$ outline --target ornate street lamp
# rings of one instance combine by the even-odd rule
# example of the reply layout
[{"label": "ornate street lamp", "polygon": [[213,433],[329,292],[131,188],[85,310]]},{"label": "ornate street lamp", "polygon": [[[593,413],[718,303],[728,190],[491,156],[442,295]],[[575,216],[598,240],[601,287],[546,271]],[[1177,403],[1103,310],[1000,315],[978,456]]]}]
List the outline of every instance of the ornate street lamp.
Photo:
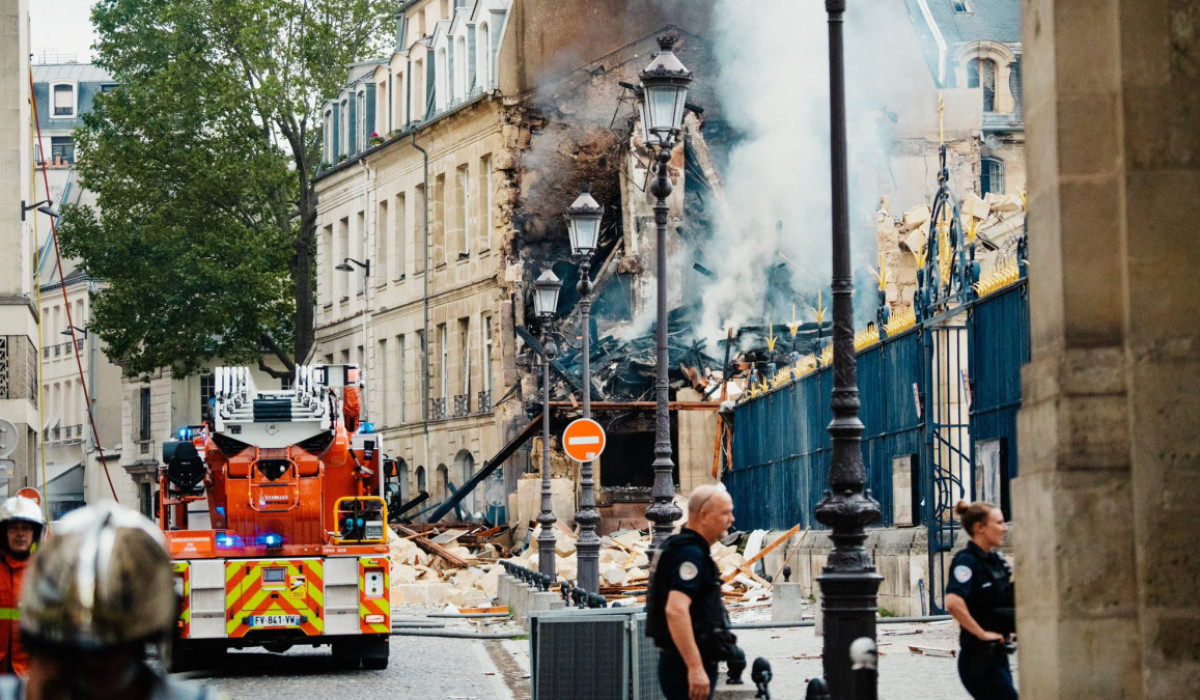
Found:
[{"label": "ornate street lamp", "polygon": [[640,75],[642,91],[641,112],[644,138],[655,157],[655,177],[649,190],[655,198],[657,299],[655,440],[653,468],[655,476],[652,494],[654,501],[646,510],[647,518],[653,522],[652,549],[656,550],[674,529],[674,523],[683,513],[674,503],[675,490],[671,452],[668,395],[668,385],[666,228],[669,208],[666,201],[672,190],[667,168],[671,153],[680,136],[688,87],[692,80],[692,72],[686,69],[673,52],[675,37],[665,36],[657,39],[661,50]]},{"label": "ornate street lamp", "polygon": [[826,0],[829,30],[832,191],[832,227],[833,358],[832,422],[827,426],[833,442],[828,480],[830,487],[815,512],[816,519],[832,528],[833,548],[818,580],[821,589],[824,624],[823,670],[832,698],[875,697],[875,688],[856,688],[850,660],[851,643],[860,638],[868,638],[873,648],[876,629],[876,594],[883,577],[878,575],[863,544],[866,537],[864,527],[880,518],[880,505],[864,493],[865,475],[861,441],[864,426],[860,420],[853,324],[853,281],[850,263],[847,182],[847,156],[842,29],[846,0]]},{"label": "ornate street lamp", "polygon": [[[593,285],[590,279],[590,257],[597,245],[603,209],[590,194],[590,183],[566,211],[572,250],[580,264],[580,277],[577,287],[580,297],[582,337],[583,418],[591,418],[590,331],[589,318]],[[595,529],[601,518],[595,506],[594,483],[592,461],[582,463],[580,479],[581,489],[580,506],[574,517],[581,530],[576,544],[578,567],[577,584],[589,593],[599,593],[598,555],[600,542]]]},{"label": "ornate street lamp", "polygon": [[[369,284],[371,264],[370,260],[362,261],[348,257],[333,269],[338,271],[351,272],[355,269],[352,264],[364,270],[363,285],[363,293],[362,332],[363,336],[362,355],[363,365],[360,369],[360,378],[366,374],[366,359],[369,348],[367,332],[368,314]],[[366,423],[368,419],[368,402],[366,394],[367,388],[366,382],[362,380],[363,392],[361,404],[361,410],[360,423]]]},{"label": "ornate street lamp", "polygon": [[555,549],[556,539],[552,528],[556,521],[552,507],[552,494],[550,474],[550,378],[549,365],[557,351],[550,332],[550,321],[556,310],[561,281],[549,268],[533,283],[535,313],[541,321],[543,356],[543,452],[541,494],[541,511],[537,519],[541,527],[538,537],[539,572],[555,580]]}]

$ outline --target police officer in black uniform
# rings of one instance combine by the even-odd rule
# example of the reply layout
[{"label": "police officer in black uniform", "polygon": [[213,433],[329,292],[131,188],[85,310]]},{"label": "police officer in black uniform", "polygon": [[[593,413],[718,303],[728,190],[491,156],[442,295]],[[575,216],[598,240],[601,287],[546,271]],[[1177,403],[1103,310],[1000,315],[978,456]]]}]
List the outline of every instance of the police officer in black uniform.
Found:
[{"label": "police officer in black uniform", "polygon": [[946,591],[946,608],[961,626],[960,640],[961,650],[958,661],[959,675],[966,689],[976,700],[1015,700],[1019,696],[1014,686],[1007,656],[1014,648],[1015,630],[1014,599],[1010,567],[998,550],[1008,529],[1001,510],[991,503],[959,501],[954,510],[971,540],[953,559]]},{"label": "police officer in black uniform", "polygon": [[660,686],[667,700],[707,700],[713,697],[717,682],[718,662],[732,658],[736,644],[722,600],[719,570],[710,555],[711,545],[726,534],[734,519],[732,499],[722,484],[699,486],[691,495],[688,502],[689,519],[679,533],[665,540],[651,567],[649,587],[647,593],[647,633],[660,649],[659,670]]}]

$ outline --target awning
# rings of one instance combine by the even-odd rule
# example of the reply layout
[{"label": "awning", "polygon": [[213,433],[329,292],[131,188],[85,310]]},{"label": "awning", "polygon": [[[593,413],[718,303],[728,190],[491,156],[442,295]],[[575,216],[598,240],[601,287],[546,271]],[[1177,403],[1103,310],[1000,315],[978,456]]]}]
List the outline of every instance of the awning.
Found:
[{"label": "awning", "polygon": [[63,464],[47,464],[45,468],[45,482],[42,481],[42,471],[40,465],[35,468],[35,481],[50,502],[59,501],[82,501],[84,492],[84,471],[82,462]]}]

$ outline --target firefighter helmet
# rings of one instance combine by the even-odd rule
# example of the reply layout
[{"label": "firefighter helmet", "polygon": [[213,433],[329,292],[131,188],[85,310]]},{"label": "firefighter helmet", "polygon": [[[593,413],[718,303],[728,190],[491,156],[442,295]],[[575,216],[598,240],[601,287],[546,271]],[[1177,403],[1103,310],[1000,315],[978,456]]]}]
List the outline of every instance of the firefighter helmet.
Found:
[{"label": "firefighter helmet", "polygon": [[34,543],[38,542],[45,528],[45,521],[42,510],[33,499],[18,495],[10,497],[4,501],[3,506],[0,510],[0,527],[7,528],[8,523],[17,521],[28,522],[34,526]]},{"label": "firefighter helmet", "polygon": [[21,632],[43,642],[93,650],[146,641],[163,641],[174,625],[178,609],[173,573],[161,531],[147,518],[115,503],[103,503],[71,511],[55,526],[55,537],[40,548],[27,573],[21,595]]}]

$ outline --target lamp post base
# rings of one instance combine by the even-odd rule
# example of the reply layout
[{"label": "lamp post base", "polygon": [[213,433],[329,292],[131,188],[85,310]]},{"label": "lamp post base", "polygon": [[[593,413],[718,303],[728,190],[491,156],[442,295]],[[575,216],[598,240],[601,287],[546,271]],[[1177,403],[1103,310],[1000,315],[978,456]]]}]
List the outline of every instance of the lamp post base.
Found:
[{"label": "lamp post base", "polygon": [[835,573],[826,571],[817,577],[822,597],[822,611],[824,627],[823,662],[824,677],[833,698],[850,698],[854,688],[850,657],[850,646],[853,641],[861,637],[876,638],[877,591],[884,578],[872,570],[849,573]]}]

